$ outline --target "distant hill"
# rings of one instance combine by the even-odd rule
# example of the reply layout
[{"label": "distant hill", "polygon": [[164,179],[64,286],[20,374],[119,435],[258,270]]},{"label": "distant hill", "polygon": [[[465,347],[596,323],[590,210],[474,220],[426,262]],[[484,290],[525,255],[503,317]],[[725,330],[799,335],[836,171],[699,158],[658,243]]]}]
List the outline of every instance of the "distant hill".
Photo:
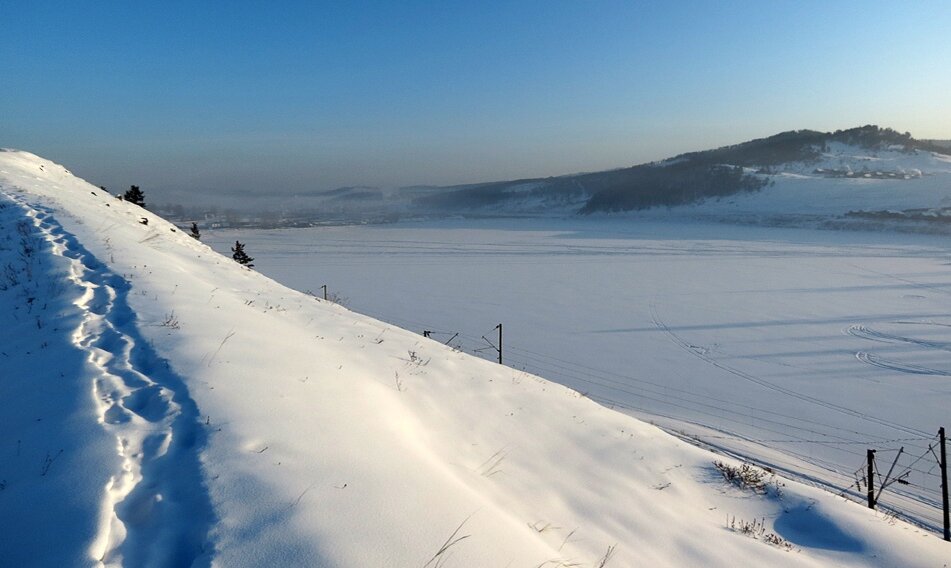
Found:
[{"label": "distant hill", "polygon": [[769,174],[782,164],[816,162],[828,150],[830,144],[839,143],[871,151],[889,149],[905,152],[926,151],[947,152],[949,147],[938,141],[915,140],[911,134],[871,125],[832,132],[805,130],[784,132],[770,137],[710,150],[682,154],[667,160],[614,170],[548,178],[526,179],[451,187],[419,197],[412,202],[417,209],[429,211],[536,213],[556,211],[589,213],[639,210],[659,206],[674,206],[694,203],[706,199],[758,191],[770,183]]}]

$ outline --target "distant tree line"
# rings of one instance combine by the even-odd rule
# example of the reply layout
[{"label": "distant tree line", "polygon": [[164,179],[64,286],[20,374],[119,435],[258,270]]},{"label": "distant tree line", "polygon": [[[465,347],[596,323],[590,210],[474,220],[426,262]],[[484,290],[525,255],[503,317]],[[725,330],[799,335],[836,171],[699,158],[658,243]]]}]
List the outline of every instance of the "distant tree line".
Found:
[{"label": "distant tree line", "polygon": [[698,165],[684,163],[663,167],[644,167],[628,173],[623,182],[596,192],[581,210],[582,214],[604,211],[612,212],[644,209],[657,206],[673,206],[691,203],[705,198],[726,196],[741,192],[752,192],[760,189],[768,183],[768,178],[747,174],[742,166],[718,165]]},{"label": "distant tree line", "polygon": [[413,202],[416,207],[444,210],[480,208],[503,204],[514,197],[516,190],[521,198],[543,198],[552,204],[576,202],[585,198],[589,195],[583,187],[576,183],[559,184],[561,178],[549,178],[496,182],[456,186],[414,199]]}]

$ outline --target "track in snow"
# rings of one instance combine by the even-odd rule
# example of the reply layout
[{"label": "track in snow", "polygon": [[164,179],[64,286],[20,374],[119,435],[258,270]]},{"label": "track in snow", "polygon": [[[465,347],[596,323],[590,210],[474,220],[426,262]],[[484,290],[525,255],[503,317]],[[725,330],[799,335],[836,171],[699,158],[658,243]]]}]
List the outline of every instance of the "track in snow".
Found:
[{"label": "track in snow", "polygon": [[944,342],[935,342],[923,340],[887,333],[872,329],[860,324],[850,325],[847,329],[848,334],[859,338],[886,343],[906,344],[910,344],[928,348],[947,351],[951,351],[951,345]]},{"label": "track in snow", "polygon": [[881,425],[909,435],[928,436],[929,433],[886,420],[877,417],[854,409],[817,398],[807,394],[798,392],[740,370],[718,361],[685,340],[677,334],[659,317],[655,305],[651,303],[650,308],[653,325],[658,329],[662,331],[676,344],[687,352],[707,363],[737,377],[776,392],[802,401],[811,404],[823,407],[831,411]]},{"label": "track in snow", "polygon": [[903,363],[882,358],[874,354],[863,351],[858,351],[855,356],[858,360],[871,365],[889,370],[907,374],[927,375],[938,376],[951,376],[951,372],[943,370],[935,369],[907,363]]},{"label": "track in snow", "polygon": [[[900,439],[892,440],[881,439],[881,443],[910,442],[933,438],[931,434],[799,392],[730,366],[711,357],[706,350],[690,343],[669,327],[659,316],[656,306],[652,302],[650,309],[653,324],[680,348],[703,361],[730,374],[780,394],[823,407],[830,411],[892,429]],[[777,454],[761,454],[755,457],[757,462],[784,473],[791,478],[839,492],[843,496],[850,493],[855,499],[863,496],[851,489],[852,474],[847,467],[818,457],[809,452],[798,452],[784,446]],[[901,505],[880,502],[880,506],[914,523],[934,531],[940,531],[940,525],[932,515],[941,508],[939,503],[927,493],[908,491],[900,487],[892,487],[890,493],[903,499]],[[875,341],[893,343],[910,343],[935,349],[945,349],[945,344],[923,341],[879,332],[853,325],[843,331],[848,334]],[[859,351],[855,356],[866,363],[904,373],[951,376],[949,372],[885,360],[874,355]],[[685,440],[740,459],[751,459],[746,452],[719,442],[718,436],[700,435],[695,438],[676,429],[665,428],[671,433]],[[723,434],[723,438],[755,444],[767,443],[721,427],[672,416],[665,416],[683,423],[693,424]],[[864,436],[873,440],[854,441],[844,438],[822,439],[831,435],[816,432],[822,438],[810,441],[816,444],[852,444],[865,445],[876,444],[875,436]],[[782,453],[799,460],[799,464],[782,459]]]},{"label": "track in snow", "polygon": [[[935,342],[907,337],[888,333],[868,328],[863,325],[856,324],[848,327],[846,333],[855,337],[872,341],[884,343],[913,345],[924,348],[947,351],[951,351],[951,345],[943,342]],[[908,363],[904,363],[883,358],[875,354],[864,351],[858,351],[855,355],[857,359],[865,363],[881,368],[902,373],[909,374],[940,376],[951,376],[951,371],[936,369]]]},{"label": "track in snow", "polygon": [[87,361],[96,374],[92,389],[98,403],[100,424],[115,435],[122,467],[107,484],[102,507],[99,535],[89,552],[106,566],[209,566],[214,550],[209,537],[214,516],[198,456],[206,436],[196,406],[183,382],[156,353],[136,329],[136,314],[128,305],[129,282],[108,270],[53,218],[49,210],[15,199],[50,243],[54,254],[70,259],[69,280],[84,292],[75,304],[83,313],[82,322],[72,335],[74,344],[87,353]]}]

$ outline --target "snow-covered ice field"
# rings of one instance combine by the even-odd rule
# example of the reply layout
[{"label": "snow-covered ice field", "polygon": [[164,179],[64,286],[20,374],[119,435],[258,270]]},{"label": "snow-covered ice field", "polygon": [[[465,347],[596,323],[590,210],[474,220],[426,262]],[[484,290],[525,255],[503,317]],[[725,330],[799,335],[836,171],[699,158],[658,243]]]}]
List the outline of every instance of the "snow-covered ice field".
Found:
[{"label": "snow-covered ice field", "polygon": [[880,500],[934,528],[940,527],[940,493],[936,462],[930,454],[915,463],[941,426],[951,425],[951,271],[947,238],[915,235],[744,227],[714,224],[617,221],[470,220],[292,230],[207,232],[205,241],[224,253],[236,238],[246,242],[258,270],[294,288],[321,294],[321,284],[347,299],[350,308],[418,332],[433,330],[432,338],[456,345],[491,360],[497,355],[480,337],[496,340],[495,324],[502,322],[504,363],[556,380],[604,404],[663,425],[670,430],[834,488],[848,488],[865,462],[866,448],[877,449],[882,476],[900,447],[906,448],[896,472],[909,465],[908,485],[891,485]]}]

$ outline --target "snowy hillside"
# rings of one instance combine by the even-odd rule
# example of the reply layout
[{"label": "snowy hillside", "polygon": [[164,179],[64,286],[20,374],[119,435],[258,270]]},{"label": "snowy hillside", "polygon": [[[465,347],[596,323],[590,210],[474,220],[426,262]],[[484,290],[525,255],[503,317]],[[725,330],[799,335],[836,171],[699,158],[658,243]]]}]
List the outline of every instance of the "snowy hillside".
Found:
[{"label": "snowy hillside", "polygon": [[544,379],[466,355],[412,333],[284,287],[221,256],[148,211],[109,196],[55,164],[24,152],[0,151],[0,398],[0,520],[0,559],[12,566],[391,566],[395,567],[570,566],[940,566],[946,562],[950,546],[933,535],[815,488],[773,478],[762,487],[728,483],[713,462],[720,458]]},{"label": "snowy hillside", "polygon": [[[853,212],[852,219],[857,223],[862,219],[853,213],[904,212],[915,210],[930,211],[934,221],[940,221],[942,216],[951,217],[951,156],[925,151],[906,152],[899,148],[874,150],[833,142],[815,161],[785,163],[767,170],[771,184],[756,192],[738,194],[665,211],[654,211],[654,215],[679,215],[755,221],[838,218]],[[874,215],[868,215],[865,220],[874,220]]]}]

